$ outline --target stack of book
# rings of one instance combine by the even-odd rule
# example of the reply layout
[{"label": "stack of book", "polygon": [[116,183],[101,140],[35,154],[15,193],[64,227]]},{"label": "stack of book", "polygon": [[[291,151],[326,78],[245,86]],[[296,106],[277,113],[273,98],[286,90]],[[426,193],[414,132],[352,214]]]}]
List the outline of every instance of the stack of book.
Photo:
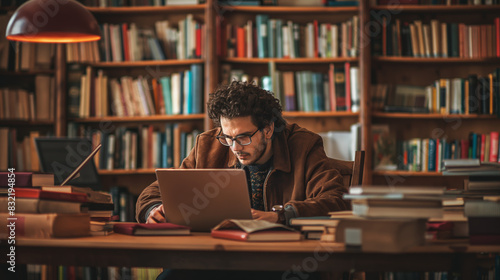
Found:
[{"label": "stack of book", "polygon": [[335,230],[340,220],[327,216],[316,216],[314,217],[300,217],[294,218],[290,220],[290,225],[299,228],[305,239],[309,239],[326,241],[333,242],[335,241]]},{"label": "stack of book", "polygon": [[469,232],[470,244],[475,245],[489,245],[493,244],[497,245],[500,244],[500,195],[493,195],[491,196],[486,196],[476,199],[468,199],[465,201],[464,212],[468,219],[469,225]]},{"label": "stack of book", "polygon": [[426,223],[429,218],[442,217],[443,213],[442,203],[445,192],[445,188],[425,187],[406,187],[402,186],[396,187],[382,186],[351,187],[349,194],[345,194],[343,198],[351,200],[354,217],[341,219],[336,230],[336,242],[344,242],[346,246],[360,248],[364,251],[399,252],[411,247],[423,244],[425,240]]},{"label": "stack of book", "polygon": [[500,181],[500,162],[490,161],[482,161],[478,158],[469,158],[467,159],[454,159],[444,160],[444,164],[445,170],[443,171],[443,175],[458,176],[470,176],[469,181],[465,187],[467,189],[487,189],[499,189],[494,186],[498,186]]},{"label": "stack of book", "polygon": [[65,186],[41,186],[42,191],[62,193],[82,195],[86,196],[86,202],[81,205],[80,211],[87,213],[90,217],[91,222],[90,225],[90,235],[107,235],[112,233],[113,226],[112,222],[118,219],[118,215],[113,215],[114,206],[111,195],[107,193],[91,190],[93,189],[87,187]]},{"label": "stack of book", "polygon": [[[7,181],[7,185],[2,184],[0,200],[0,219],[7,221],[10,227],[2,227],[0,230],[0,238],[7,238],[15,231],[16,237],[23,236],[37,238],[70,237],[84,236],[89,235],[90,217],[88,213],[85,213],[84,206],[88,201],[87,195],[79,193],[69,193],[41,190],[38,186],[33,184],[33,182],[40,182],[40,175],[29,173],[17,173],[13,172],[0,172],[0,177],[2,182]],[[47,181],[55,181],[52,174],[52,179]]]}]

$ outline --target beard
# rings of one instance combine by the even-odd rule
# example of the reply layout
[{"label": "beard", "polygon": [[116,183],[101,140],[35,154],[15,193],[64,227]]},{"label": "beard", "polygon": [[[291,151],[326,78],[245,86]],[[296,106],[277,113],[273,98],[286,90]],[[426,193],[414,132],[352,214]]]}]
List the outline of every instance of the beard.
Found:
[{"label": "beard", "polygon": [[251,162],[244,164],[240,159],[238,156],[250,156],[250,154],[245,152],[240,152],[234,153],[237,157],[241,164],[248,165],[252,165],[257,163],[264,155],[267,149],[269,139],[268,141],[265,137],[263,133],[260,139],[260,143],[256,147],[254,151],[255,155],[255,157]]}]

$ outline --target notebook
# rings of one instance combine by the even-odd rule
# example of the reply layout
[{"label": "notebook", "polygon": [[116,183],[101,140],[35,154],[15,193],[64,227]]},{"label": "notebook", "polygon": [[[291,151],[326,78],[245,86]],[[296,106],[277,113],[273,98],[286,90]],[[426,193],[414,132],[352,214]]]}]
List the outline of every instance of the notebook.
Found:
[{"label": "notebook", "polygon": [[245,171],[240,169],[157,169],[156,174],[166,217],[168,222],[191,227],[192,231],[200,231],[207,232],[225,219],[252,219],[249,193]]}]

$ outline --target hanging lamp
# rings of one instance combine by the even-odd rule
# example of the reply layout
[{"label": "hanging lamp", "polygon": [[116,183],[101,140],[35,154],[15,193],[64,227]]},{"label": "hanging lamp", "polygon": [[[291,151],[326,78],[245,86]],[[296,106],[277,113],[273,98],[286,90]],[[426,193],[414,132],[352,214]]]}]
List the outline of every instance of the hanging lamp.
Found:
[{"label": "hanging lamp", "polygon": [[71,43],[95,41],[101,39],[101,33],[96,20],[92,14],[81,4],[73,0],[30,0],[19,7],[10,19],[6,31],[6,37],[10,40],[17,41],[43,43]]}]

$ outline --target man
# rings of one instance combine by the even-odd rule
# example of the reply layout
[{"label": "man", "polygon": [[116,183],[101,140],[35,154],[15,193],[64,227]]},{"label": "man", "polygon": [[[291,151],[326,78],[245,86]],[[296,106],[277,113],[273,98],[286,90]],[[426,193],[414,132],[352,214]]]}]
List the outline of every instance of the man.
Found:
[{"label": "man", "polygon": [[[279,102],[271,93],[258,87],[251,83],[234,81],[230,84],[222,86],[211,95],[207,105],[209,117],[213,120],[216,127],[199,135],[195,146],[189,155],[182,163],[180,168],[243,168],[247,173],[249,193],[251,197],[252,215],[254,219],[259,219],[287,224],[292,217],[326,215],[331,211],[347,210],[351,206],[341,198],[347,190],[343,185],[338,162],[326,156],[320,136],[295,124],[289,124],[283,119]],[[140,222],[157,223],[166,221],[157,182],[154,182],[141,193],[136,206],[136,219]]]}]

